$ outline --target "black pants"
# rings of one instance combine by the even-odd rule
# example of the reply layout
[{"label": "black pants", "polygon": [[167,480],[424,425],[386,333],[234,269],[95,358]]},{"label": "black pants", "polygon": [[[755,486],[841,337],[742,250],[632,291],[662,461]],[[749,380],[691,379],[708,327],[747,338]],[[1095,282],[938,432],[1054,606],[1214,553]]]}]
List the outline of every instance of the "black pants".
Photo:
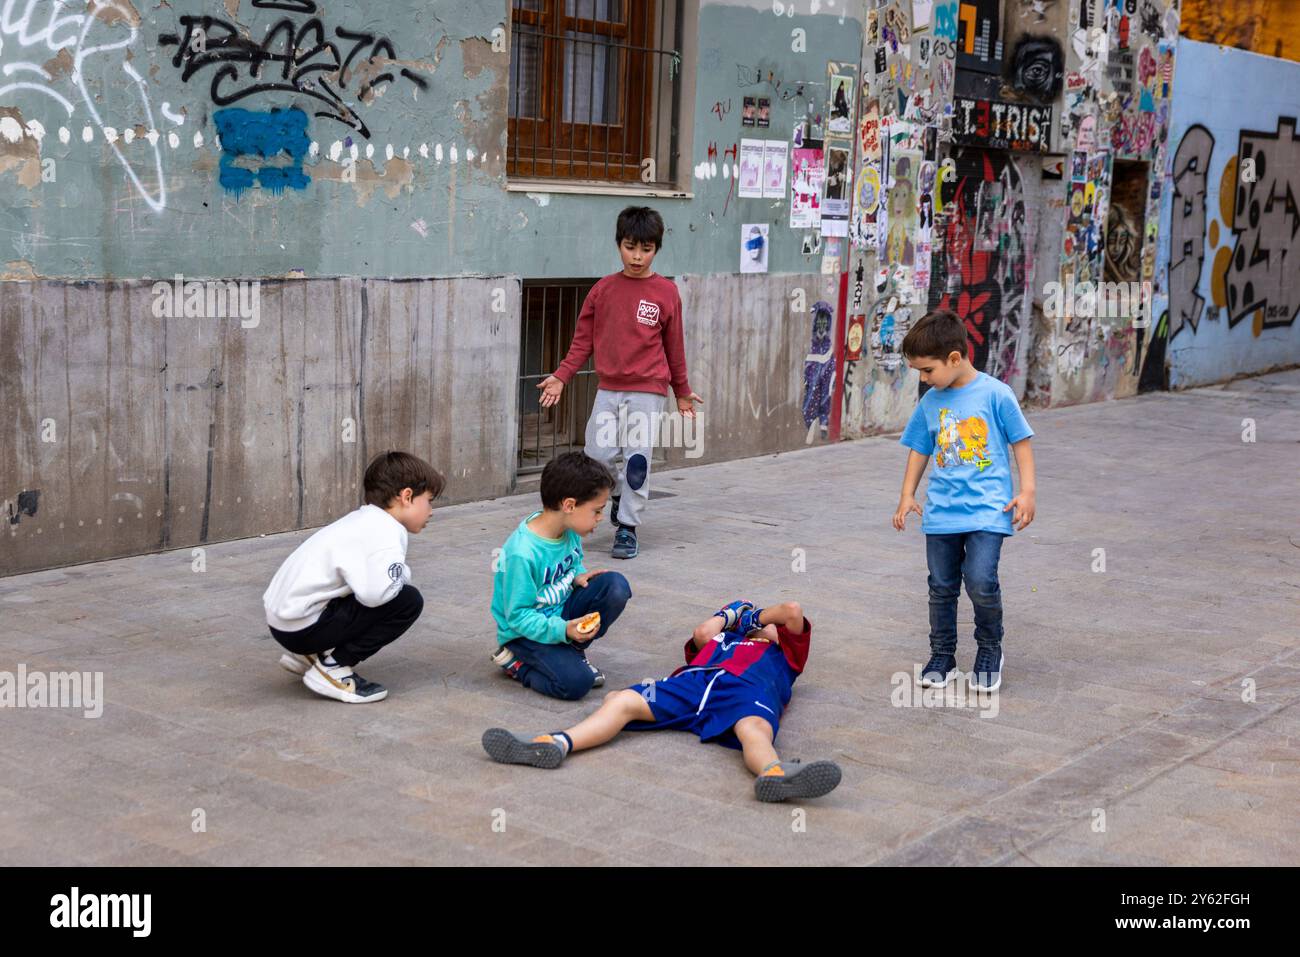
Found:
[{"label": "black pants", "polygon": [[423,609],[423,599],[419,591],[411,585],[405,585],[395,597],[382,605],[373,608],[363,605],[351,594],[331,599],[316,622],[304,629],[294,632],[285,632],[270,626],[271,635],[288,651],[299,655],[319,654],[332,648],[334,660],[340,665],[353,666],[366,659],[399,637],[416,621]]}]

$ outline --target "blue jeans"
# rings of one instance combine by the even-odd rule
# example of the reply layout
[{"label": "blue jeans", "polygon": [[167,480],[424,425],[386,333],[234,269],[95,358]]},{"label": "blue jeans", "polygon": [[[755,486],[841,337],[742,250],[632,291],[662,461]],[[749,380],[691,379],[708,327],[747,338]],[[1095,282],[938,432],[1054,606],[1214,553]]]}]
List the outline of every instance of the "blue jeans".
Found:
[{"label": "blue jeans", "polygon": [[[594,676],[579,647],[571,643],[545,643],[519,638],[506,643],[522,663],[517,675],[522,684],[545,695],[566,700],[577,700],[586,695],[593,686]],[[583,648],[602,636],[621,614],[631,596],[631,589],[625,577],[617,572],[607,571],[591,578],[586,588],[574,588],[564,605],[561,616],[565,621],[580,618],[594,611],[601,614],[601,626],[595,635]]]},{"label": "blue jeans", "polygon": [[926,534],[929,595],[930,644],[932,654],[955,654],[957,643],[956,614],[962,579],[974,607],[974,637],[980,647],[998,647],[1003,639],[1002,608],[997,564],[1005,535],[987,530],[953,534]]}]

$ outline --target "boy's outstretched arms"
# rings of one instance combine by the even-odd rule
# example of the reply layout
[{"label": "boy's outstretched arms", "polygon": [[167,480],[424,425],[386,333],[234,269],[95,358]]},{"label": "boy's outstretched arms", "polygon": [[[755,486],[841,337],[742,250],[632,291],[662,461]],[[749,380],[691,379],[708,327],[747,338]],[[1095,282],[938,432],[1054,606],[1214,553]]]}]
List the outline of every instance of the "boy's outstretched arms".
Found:
[{"label": "boy's outstretched arms", "polygon": [[[764,608],[758,608],[747,602],[731,602],[723,611],[739,605],[751,605],[746,609],[742,610],[733,629],[746,633],[759,630],[768,625],[780,626],[792,633],[801,633],[804,629],[804,615],[801,606],[796,602],[791,601]],[[696,649],[701,648],[728,628],[726,619],[720,614],[715,614],[695,627],[691,638]]]},{"label": "boy's outstretched arms", "polygon": [[901,531],[905,529],[906,516],[911,511],[921,516],[922,510],[914,496],[929,458],[914,450],[909,450],[909,454],[899,504],[892,520],[895,529]]},{"label": "boy's outstretched arms", "polygon": [[1032,449],[1030,445],[1030,439],[1026,438],[1012,445],[1020,481],[1020,491],[1002,511],[1013,510],[1013,523],[1016,531],[1022,530],[1032,522],[1035,516],[1036,504],[1036,482],[1035,467]]}]

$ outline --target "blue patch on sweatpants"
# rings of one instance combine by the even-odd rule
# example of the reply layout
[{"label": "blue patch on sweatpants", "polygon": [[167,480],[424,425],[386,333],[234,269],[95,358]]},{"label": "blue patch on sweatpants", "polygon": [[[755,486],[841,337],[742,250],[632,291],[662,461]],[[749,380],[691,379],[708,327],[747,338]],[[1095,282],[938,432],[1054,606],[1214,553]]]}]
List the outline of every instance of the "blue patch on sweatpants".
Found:
[{"label": "blue patch on sweatpants", "polygon": [[645,483],[648,473],[648,462],[645,456],[639,453],[631,456],[626,463],[625,478],[628,487],[634,490],[639,490]]}]

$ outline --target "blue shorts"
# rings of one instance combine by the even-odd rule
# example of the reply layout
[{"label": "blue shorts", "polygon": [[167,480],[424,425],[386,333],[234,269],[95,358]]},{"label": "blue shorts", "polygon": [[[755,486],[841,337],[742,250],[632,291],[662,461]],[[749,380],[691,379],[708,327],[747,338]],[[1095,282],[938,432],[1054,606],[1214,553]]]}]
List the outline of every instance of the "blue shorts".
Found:
[{"label": "blue shorts", "polygon": [[646,698],[655,721],[634,721],[625,726],[627,730],[681,730],[695,732],[702,742],[713,741],[735,749],[742,748],[733,730],[737,721],[750,716],[761,717],[772,726],[774,740],[778,731],[783,705],[763,686],[721,670],[711,669],[684,672],[678,675],[634,685],[629,688]]}]

